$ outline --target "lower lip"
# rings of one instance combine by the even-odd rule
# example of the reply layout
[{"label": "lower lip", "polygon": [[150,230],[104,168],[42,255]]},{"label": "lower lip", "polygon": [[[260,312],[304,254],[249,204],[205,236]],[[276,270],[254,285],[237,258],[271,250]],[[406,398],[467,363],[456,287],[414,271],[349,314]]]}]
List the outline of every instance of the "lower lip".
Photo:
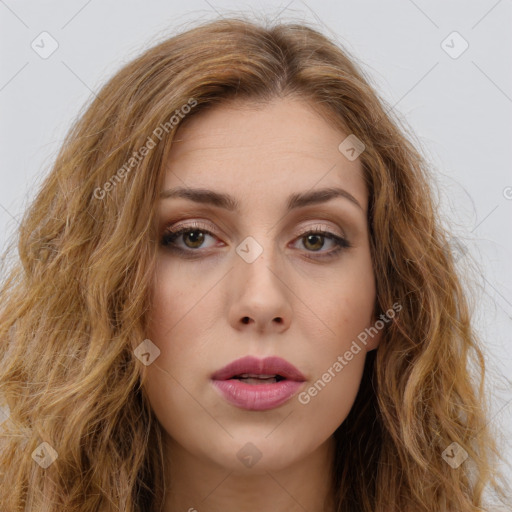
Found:
[{"label": "lower lip", "polygon": [[265,384],[247,384],[235,379],[228,380],[214,380],[213,384],[221,393],[228,402],[242,409],[260,411],[276,408],[284,403],[288,400],[296,393],[304,382],[295,381],[286,379],[278,382]]}]

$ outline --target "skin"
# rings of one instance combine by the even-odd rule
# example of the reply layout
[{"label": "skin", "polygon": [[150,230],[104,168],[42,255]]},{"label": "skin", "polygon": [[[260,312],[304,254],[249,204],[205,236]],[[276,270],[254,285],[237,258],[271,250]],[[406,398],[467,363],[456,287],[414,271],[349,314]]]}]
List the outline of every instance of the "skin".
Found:
[{"label": "skin", "polygon": [[[164,511],[174,511],[323,511],[333,509],[330,475],[334,448],[333,433],[348,415],[360,386],[366,353],[378,347],[380,332],[304,406],[295,396],[281,406],[267,411],[248,411],[233,406],[220,395],[209,380],[212,373],[241,356],[280,356],[295,365],[307,378],[299,392],[309,388],[346,352],[360,332],[376,323],[373,309],[376,296],[367,225],[368,195],[359,158],[350,162],[337,148],[347,135],[331,126],[303,100],[289,97],[261,105],[241,101],[222,104],[196,115],[179,129],[167,165],[163,191],[176,187],[205,188],[232,194],[240,203],[239,213],[181,198],[160,199],[157,222],[160,236],[197,222],[215,235],[183,234],[174,243],[193,254],[191,259],[160,245],[154,281],[148,337],[161,350],[158,358],[148,366],[144,387],[165,435],[166,478],[169,486]],[[360,206],[343,197],[285,212],[288,195],[326,187],[342,187],[356,199]],[[308,239],[303,233],[320,227],[347,239],[351,245],[329,259],[319,257],[337,248],[329,237]],[[252,264],[241,258],[235,250],[250,235],[264,250]],[[249,468],[236,455],[249,442],[255,446],[262,457]]]}]

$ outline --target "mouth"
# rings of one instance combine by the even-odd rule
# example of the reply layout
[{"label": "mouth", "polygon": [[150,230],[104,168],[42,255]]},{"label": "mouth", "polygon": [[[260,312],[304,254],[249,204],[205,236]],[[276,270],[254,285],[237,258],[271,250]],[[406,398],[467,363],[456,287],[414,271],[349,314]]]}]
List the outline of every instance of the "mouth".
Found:
[{"label": "mouth", "polygon": [[238,375],[231,378],[238,380],[247,384],[256,385],[266,384],[279,382],[286,379],[286,378],[280,375],[268,375],[250,374],[244,373],[246,374]]},{"label": "mouth", "polygon": [[270,380],[277,382],[284,380],[289,380],[301,382],[306,380],[303,374],[293,365],[284,359],[277,357],[269,357],[261,359],[251,356],[247,356],[242,358],[235,360],[213,374],[211,378],[214,380],[225,380],[234,379],[246,381],[246,383],[260,384]]},{"label": "mouth", "polygon": [[212,375],[211,379],[214,386],[229,403],[239,408],[258,411],[270,409],[280,406],[290,399],[298,390],[306,379],[298,369],[286,360],[278,357],[269,357],[262,359],[248,356],[232,362]]}]

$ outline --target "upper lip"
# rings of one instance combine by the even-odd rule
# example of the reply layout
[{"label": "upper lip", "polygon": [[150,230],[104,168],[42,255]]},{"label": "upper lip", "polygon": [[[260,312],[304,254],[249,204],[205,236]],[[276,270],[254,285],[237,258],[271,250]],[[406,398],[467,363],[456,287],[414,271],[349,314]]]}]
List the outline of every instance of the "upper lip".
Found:
[{"label": "upper lip", "polygon": [[251,356],[246,356],[234,361],[217,371],[212,376],[212,380],[227,380],[233,377],[244,374],[259,375],[278,375],[287,379],[301,382],[306,380],[303,374],[293,365],[287,361],[279,357],[274,356],[261,359]]}]

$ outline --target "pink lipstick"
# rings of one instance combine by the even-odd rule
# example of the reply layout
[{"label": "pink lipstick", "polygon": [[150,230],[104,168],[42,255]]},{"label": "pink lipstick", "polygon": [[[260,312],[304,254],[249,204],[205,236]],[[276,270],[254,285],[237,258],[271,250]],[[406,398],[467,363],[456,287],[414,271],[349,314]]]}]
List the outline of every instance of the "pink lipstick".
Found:
[{"label": "pink lipstick", "polygon": [[240,408],[250,410],[261,411],[276,408],[291,398],[298,390],[306,379],[298,369],[290,363],[280,357],[268,357],[263,359],[247,356],[234,361],[213,374],[211,378],[214,385],[228,402]]}]

